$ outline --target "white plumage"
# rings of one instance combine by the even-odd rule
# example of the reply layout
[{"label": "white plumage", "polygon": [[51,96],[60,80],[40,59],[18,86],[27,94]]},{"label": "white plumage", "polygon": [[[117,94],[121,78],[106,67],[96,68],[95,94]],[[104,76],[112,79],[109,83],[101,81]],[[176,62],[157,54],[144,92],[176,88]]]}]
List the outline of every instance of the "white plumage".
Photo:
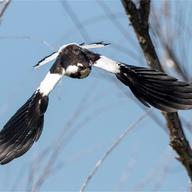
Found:
[{"label": "white plumage", "polygon": [[61,79],[65,73],[63,69],[63,74],[53,73],[48,72],[44,79],[43,80],[40,84],[39,88],[36,90],[39,90],[40,94],[41,92],[43,96],[45,96],[49,94],[54,88]]}]

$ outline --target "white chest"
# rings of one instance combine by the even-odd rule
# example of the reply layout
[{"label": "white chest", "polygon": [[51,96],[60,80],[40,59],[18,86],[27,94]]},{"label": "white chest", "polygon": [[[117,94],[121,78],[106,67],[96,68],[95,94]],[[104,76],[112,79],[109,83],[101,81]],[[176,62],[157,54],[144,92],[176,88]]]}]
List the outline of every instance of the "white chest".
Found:
[{"label": "white chest", "polygon": [[76,74],[77,73],[79,69],[78,66],[72,65],[70,65],[66,68],[65,73],[66,75],[70,76],[72,74]]}]

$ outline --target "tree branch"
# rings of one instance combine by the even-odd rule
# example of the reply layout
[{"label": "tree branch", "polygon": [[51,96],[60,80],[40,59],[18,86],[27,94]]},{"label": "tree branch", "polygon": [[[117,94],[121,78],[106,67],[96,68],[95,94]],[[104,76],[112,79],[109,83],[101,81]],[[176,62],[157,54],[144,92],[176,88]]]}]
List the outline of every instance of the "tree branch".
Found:
[{"label": "tree branch", "polygon": [[[151,68],[156,69],[163,71],[163,68],[162,68],[158,57],[151,39],[149,32],[149,20],[150,4],[150,0],[140,0],[140,5],[138,9],[135,4],[132,0],[122,0],[122,3],[130,21],[134,29],[136,35],[145,57],[148,64]],[[172,113],[162,112],[167,122],[167,126],[169,130],[170,142],[170,144],[175,151],[176,151],[179,156],[177,159],[182,163],[186,170],[189,176],[191,181],[192,181],[192,151],[188,141],[187,140],[182,127],[181,121],[180,121],[178,113]]]}]

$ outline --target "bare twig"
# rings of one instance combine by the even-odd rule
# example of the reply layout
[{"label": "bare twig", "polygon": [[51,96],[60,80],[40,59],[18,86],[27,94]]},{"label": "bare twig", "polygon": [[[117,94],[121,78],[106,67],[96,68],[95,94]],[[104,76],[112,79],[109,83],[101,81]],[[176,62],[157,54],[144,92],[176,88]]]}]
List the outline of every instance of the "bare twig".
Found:
[{"label": "bare twig", "polygon": [[[159,60],[154,47],[149,33],[149,29],[148,18],[150,6],[150,0],[140,0],[140,6],[138,9],[135,4],[132,0],[122,0],[122,3],[133,27],[137,37],[140,45],[142,49],[147,62],[150,67],[156,69],[163,71]],[[179,156],[178,160],[183,164],[189,176],[191,181],[192,181],[192,151],[188,141],[187,140],[182,127],[181,122],[179,118],[178,113],[172,113],[162,112],[167,122],[167,127],[169,128],[170,138],[170,144],[175,151],[176,151]]]},{"label": "bare twig", "polygon": [[147,117],[148,113],[152,110],[151,109],[146,112],[136,121],[125,130],[115,141],[104,154],[102,158],[97,161],[95,166],[88,176],[84,182],[81,187],[80,192],[84,192],[88,185],[91,180],[96,173],[98,169],[99,169],[106,159],[111,153],[120,143],[127,135],[131,130],[135,128],[138,124],[139,123],[146,117]]},{"label": "bare twig", "polygon": [[[154,47],[148,31],[149,27],[148,20],[145,20],[149,18],[146,15],[148,14],[146,9],[151,7],[149,6],[150,2],[151,1],[147,0],[143,0],[140,7],[137,9],[135,4],[130,0],[122,0],[123,5],[134,29],[138,39],[140,45],[144,53],[145,59],[146,57],[147,62],[150,67],[155,69],[162,70],[159,60]],[[145,11],[142,10],[143,7],[145,7]]]},{"label": "bare twig", "polygon": [[[124,25],[123,25],[117,20],[118,18],[107,5],[105,1],[101,1],[97,0],[98,5],[100,6],[105,13],[107,17],[114,25],[117,30],[119,30],[119,31],[123,36],[125,39],[129,38],[130,42],[133,43],[134,43],[134,39],[130,36],[126,29]],[[134,50],[132,50],[134,54],[136,54]]]},{"label": "bare twig", "polygon": [[25,35],[1,35],[0,38],[0,40],[3,40],[10,39],[8,40],[12,39],[17,40],[15,39],[20,40],[29,40],[40,43],[40,44],[44,45],[50,49],[51,51],[55,51],[56,49],[52,44],[45,40],[38,37]]},{"label": "bare twig", "polygon": [[[94,91],[92,92],[88,91],[91,89],[89,87],[87,91],[85,94],[82,99],[80,103],[74,111],[71,116],[66,123],[58,137],[56,138],[55,142],[52,143],[52,152],[49,158],[47,163],[46,163],[45,167],[42,172],[41,172],[39,177],[35,183],[34,183],[32,191],[35,192],[39,191],[40,188],[47,178],[52,172],[53,167],[55,164],[61,151],[64,147],[64,145],[66,141],[65,136],[66,132],[73,128],[75,122],[74,119],[78,119],[84,112],[84,106],[88,100],[87,99],[87,95],[89,95],[89,96],[94,93]],[[92,85],[91,86],[92,88]]]},{"label": "bare twig", "polygon": [[1,2],[0,13],[0,23],[1,21],[3,16],[11,1],[12,0],[5,0]]},{"label": "bare twig", "polygon": [[75,26],[76,26],[82,37],[82,38],[87,40],[90,41],[90,39],[89,35],[85,29],[84,28],[84,27],[78,17],[74,12],[70,5],[70,3],[66,1],[61,1],[62,6],[63,8],[67,13],[73,22]]},{"label": "bare twig", "polygon": [[183,80],[188,81],[188,78],[186,73],[182,70],[181,65],[181,64],[178,59],[177,56],[165,37],[163,35],[162,30],[160,26],[159,20],[159,16],[157,15],[156,10],[155,12],[152,8],[153,12],[152,10],[153,23],[154,22],[152,26],[152,30],[154,30],[157,34],[162,45],[167,55],[168,59],[170,59],[173,63],[174,65],[173,66],[175,70],[183,79]]},{"label": "bare twig", "polygon": [[[149,183],[153,184],[151,183],[152,180],[154,185],[154,183],[157,183],[155,185],[160,185],[164,182],[162,181],[165,177],[162,176],[166,176],[168,173],[166,169],[166,168],[169,164],[170,167],[172,160],[173,162],[173,155],[170,150],[170,147],[167,147],[163,153],[159,156],[157,161],[154,166],[151,167],[142,178],[140,182],[133,188],[133,191],[144,191],[145,186]],[[152,191],[156,191],[158,190],[154,190]],[[156,179],[156,182],[155,181]]]}]

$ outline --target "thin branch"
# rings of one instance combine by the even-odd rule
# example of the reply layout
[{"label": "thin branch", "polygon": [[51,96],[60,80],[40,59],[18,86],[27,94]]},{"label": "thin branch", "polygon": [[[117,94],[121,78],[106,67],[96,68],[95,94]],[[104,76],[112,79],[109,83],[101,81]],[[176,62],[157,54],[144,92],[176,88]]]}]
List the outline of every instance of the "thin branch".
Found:
[{"label": "thin branch", "polygon": [[[120,32],[125,39],[129,38],[130,41],[133,45],[135,42],[135,41],[129,34],[126,29],[124,25],[120,23],[118,19],[120,18],[116,16],[110,8],[109,5],[108,7],[105,1],[96,0],[98,1],[96,1],[97,3],[101,8],[104,12],[111,23],[113,23],[114,27]],[[133,50],[134,54],[136,54],[135,51],[136,50]]]},{"label": "thin branch", "polygon": [[91,180],[101,166],[114,149],[116,148],[127,135],[130,131],[136,127],[142,120],[146,118],[149,112],[151,112],[151,109],[146,112],[136,121],[125,130],[115,141],[104,154],[103,157],[96,162],[95,166],[88,176],[84,182],[81,187],[80,192],[84,192],[88,185]]},{"label": "thin branch", "polygon": [[[79,118],[83,115],[86,103],[88,101],[87,97],[89,94],[89,99],[92,93],[93,95],[94,91],[90,93],[90,88],[88,88],[82,99],[77,107],[74,111],[71,116],[66,123],[58,137],[56,138],[55,142],[53,142],[51,146],[52,150],[52,152],[49,158],[47,164],[46,162],[45,167],[39,175],[40,175],[39,177],[32,187],[32,191],[35,192],[39,191],[41,187],[47,178],[52,172],[53,171],[53,167],[55,164],[57,160],[59,155],[63,149],[65,144],[67,140],[66,140],[65,136],[67,132],[68,131],[73,128],[76,121],[73,120]],[[89,86],[92,87],[93,87],[93,85]],[[73,132],[72,135],[74,135]],[[94,83],[95,85],[95,82]]]},{"label": "thin branch", "polygon": [[[148,16],[147,15],[149,11],[150,5],[150,0],[141,0],[140,3],[140,7],[138,8],[137,9],[135,3],[131,0],[122,0],[122,3],[124,7],[130,21],[133,27],[137,37],[140,45],[142,49],[147,62],[150,67],[156,69],[163,71],[158,57],[151,39],[149,32]],[[188,141],[184,133],[178,113],[172,113],[162,112],[167,122],[167,127],[169,128],[170,138],[170,144],[175,151],[176,151],[179,156],[178,160],[183,164],[189,176],[191,181],[192,181],[192,151]]]},{"label": "thin branch", "polygon": [[61,1],[61,4],[63,8],[67,13],[68,15],[71,19],[74,24],[77,28],[79,33],[81,34],[82,38],[88,41],[90,41],[91,40],[89,35],[87,31],[85,30],[83,24],[82,26],[82,22],[79,19],[77,15],[76,15],[71,7],[69,2],[67,1]]},{"label": "thin branch", "polygon": [[159,38],[160,42],[162,45],[167,55],[168,59],[171,59],[172,63],[173,62],[175,70],[183,79],[183,80],[188,81],[189,77],[188,79],[187,75],[181,67],[182,66],[177,57],[177,56],[174,51],[173,46],[172,48],[169,42],[170,40],[168,41],[164,36],[160,25],[159,18],[160,15],[157,15],[156,11],[152,9],[152,14],[153,20],[152,31],[153,29]]},{"label": "thin branch", "polygon": [[3,16],[11,1],[12,0],[5,0],[1,2],[0,13],[0,23],[1,21]]},{"label": "thin branch", "polygon": [[[144,55],[148,64],[150,67],[155,69],[162,70],[162,68],[154,47],[148,31],[149,27],[148,20],[146,20],[148,17],[146,15],[147,10],[146,10],[149,5],[150,1],[148,0],[143,1],[142,6],[141,8],[141,6],[137,9],[135,4],[130,0],[122,0],[123,5],[130,20],[138,39],[140,45],[144,53]],[[145,7],[145,11],[142,11],[142,7]]]},{"label": "thin branch", "polygon": [[[174,159],[172,151],[170,151],[170,147],[168,146],[167,146],[164,152],[160,154],[156,161],[155,165],[151,166],[151,167],[137,184],[133,187],[133,191],[144,191],[145,188],[147,184],[151,183],[152,185],[161,184],[161,182],[163,183],[162,179],[160,182],[160,177],[161,179],[163,174],[164,175],[168,174],[167,170],[165,174],[165,168],[166,166],[171,164]],[[151,190],[154,191],[158,191],[156,190]],[[151,182],[153,179],[153,183]]]},{"label": "thin branch", "polygon": [[12,40],[10,39],[19,40],[29,40],[40,43],[40,44],[44,45],[49,49],[52,51],[55,51],[56,49],[52,44],[45,40],[35,36],[21,35],[16,36],[18,35],[0,35],[0,40],[5,40],[7,39]]}]

